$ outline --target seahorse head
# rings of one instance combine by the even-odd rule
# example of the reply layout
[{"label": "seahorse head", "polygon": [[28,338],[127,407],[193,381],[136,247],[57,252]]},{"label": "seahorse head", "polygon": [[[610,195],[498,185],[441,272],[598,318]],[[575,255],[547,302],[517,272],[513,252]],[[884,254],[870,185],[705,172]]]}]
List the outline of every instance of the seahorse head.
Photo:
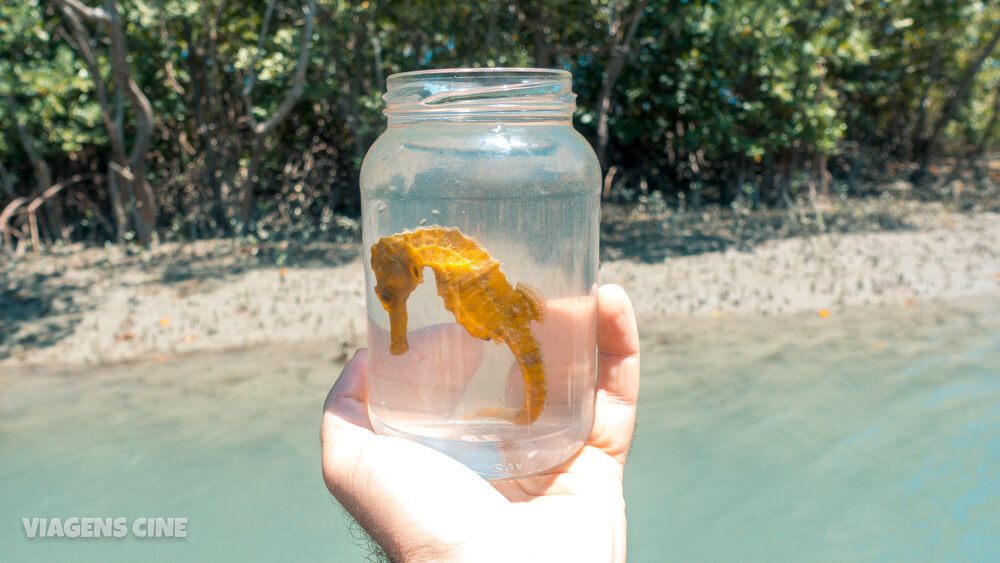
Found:
[{"label": "seahorse head", "polygon": [[390,352],[395,355],[402,354],[408,350],[408,343],[406,338],[407,324],[406,302],[410,294],[422,281],[422,265],[417,262],[408,245],[391,238],[385,238],[373,245],[371,251],[371,265],[376,279],[375,294],[389,315],[391,339]]}]

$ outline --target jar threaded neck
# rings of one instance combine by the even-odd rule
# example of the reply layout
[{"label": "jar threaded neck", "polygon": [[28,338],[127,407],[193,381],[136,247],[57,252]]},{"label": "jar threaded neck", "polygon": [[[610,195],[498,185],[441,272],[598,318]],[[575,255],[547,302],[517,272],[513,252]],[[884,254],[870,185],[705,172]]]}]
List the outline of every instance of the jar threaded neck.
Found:
[{"label": "jar threaded neck", "polygon": [[387,92],[382,96],[386,105],[384,112],[391,122],[437,119],[474,119],[489,118],[512,119],[569,119],[576,107],[570,73],[563,70],[522,68],[464,68],[409,72],[391,75],[387,81]]}]

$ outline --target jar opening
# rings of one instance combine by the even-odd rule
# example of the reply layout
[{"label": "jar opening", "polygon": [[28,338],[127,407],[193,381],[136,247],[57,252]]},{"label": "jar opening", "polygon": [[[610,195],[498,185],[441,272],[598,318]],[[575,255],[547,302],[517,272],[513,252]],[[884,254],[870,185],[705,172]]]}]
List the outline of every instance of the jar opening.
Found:
[{"label": "jar opening", "polygon": [[457,68],[408,72],[391,75],[387,80],[387,91],[383,96],[386,106],[384,112],[391,121],[442,118],[471,118],[504,114],[505,118],[516,117],[541,118],[569,118],[576,106],[569,72],[555,69],[513,68]]}]

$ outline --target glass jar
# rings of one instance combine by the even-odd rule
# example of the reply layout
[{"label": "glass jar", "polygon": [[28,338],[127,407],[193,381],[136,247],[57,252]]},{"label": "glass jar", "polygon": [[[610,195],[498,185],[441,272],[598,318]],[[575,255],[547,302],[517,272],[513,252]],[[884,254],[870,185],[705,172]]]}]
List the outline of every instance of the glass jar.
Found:
[{"label": "glass jar", "polygon": [[375,432],[412,439],[457,459],[487,479],[518,478],[546,471],[573,457],[583,447],[592,427],[596,370],[596,309],[601,168],[588,142],[571,127],[575,100],[568,71],[495,67],[411,72],[389,76],[384,97],[389,126],[368,151],[360,175],[367,293],[370,415]]}]

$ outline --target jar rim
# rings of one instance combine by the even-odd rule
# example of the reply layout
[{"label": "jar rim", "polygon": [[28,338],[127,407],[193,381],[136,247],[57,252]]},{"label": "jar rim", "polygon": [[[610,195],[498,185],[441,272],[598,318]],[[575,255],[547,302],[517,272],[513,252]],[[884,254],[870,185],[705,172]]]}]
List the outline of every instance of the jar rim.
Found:
[{"label": "jar rim", "polygon": [[414,117],[448,116],[493,113],[517,114],[525,117],[540,116],[570,116],[575,107],[575,96],[572,92],[572,74],[566,70],[517,67],[469,67],[420,70],[390,75],[387,80],[387,92],[382,96],[386,104],[384,113],[391,119],[407,116]]},{"label": "jar rim", "polygon": [[454,67],[452,68],[428,69],[395,73],[388,76],[387,81],[404,80],[411,77],[420,78],[455,75],[465,77],[474,76],[481,73],[485,76],[501,75],[507,73],[520,76],[536,74],[541,77],[556,78],[571,77],[571,72],[560,69],[524,67]]}]

